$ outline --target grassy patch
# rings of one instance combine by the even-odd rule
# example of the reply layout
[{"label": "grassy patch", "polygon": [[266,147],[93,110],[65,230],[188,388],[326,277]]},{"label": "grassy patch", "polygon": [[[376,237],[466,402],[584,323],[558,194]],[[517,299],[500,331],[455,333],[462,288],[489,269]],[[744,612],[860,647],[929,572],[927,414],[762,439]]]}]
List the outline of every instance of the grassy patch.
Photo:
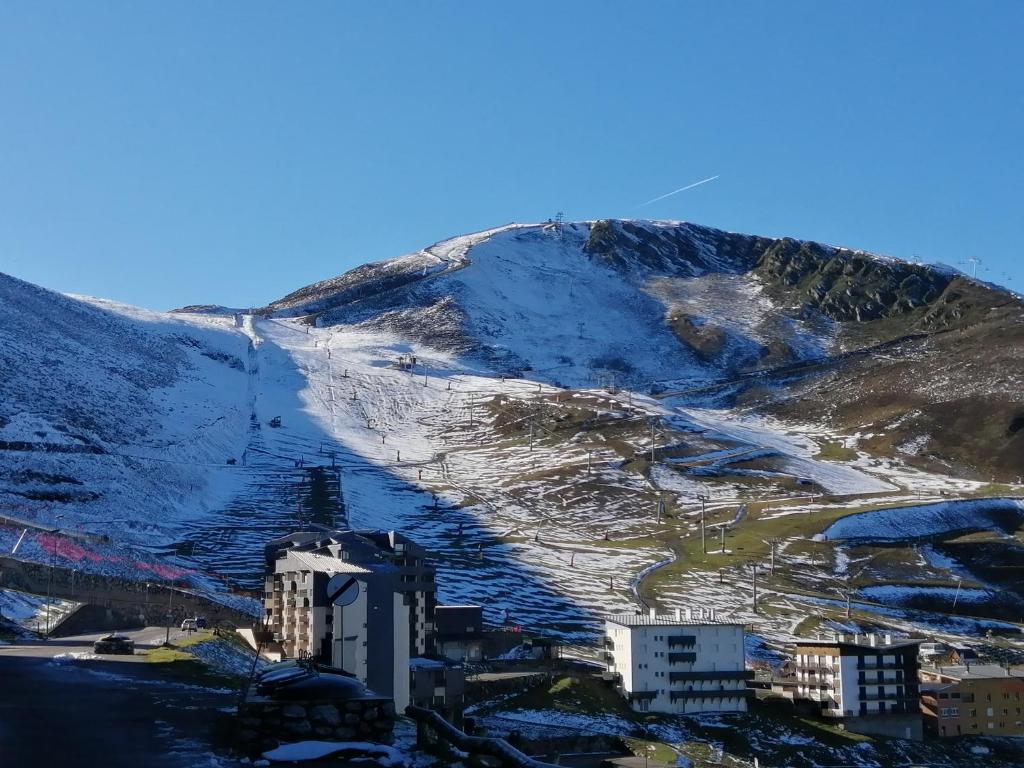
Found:
[{"label": "grassy patch", "polygon": [[199,685],[212,686],[222,686],[231,679],[213,671],[185,649],[215,638],[211,631],[201,631],[182,639],[175,645],[161,646],[145,652],[146,662],[162,665],[162,671],[174,678]]},{"label": "grassy patch", "polygon": [[635,756],[642,757],[647,756],[650,761],[657,763],[672,765],[676,764],[677,752],[669,746],[660,742],[634,738],[625,738],[624,741],[626,745]]},{"label": "grassy patch", "polygon": [[549,683],[543,683],[502,704],[502,709],[532,709],[537,710],[552,709],[569,713],[592,714],[612,714],[633,720],[634,715],[625,702],[613,689],[598,679],[586,678],[560,677]]},{"label": "grassy patch", "polygon": [[846,447],[841,443],[837,441],[826,441],[819,445],[819,451],[815,458],[821,460],[844,461],[851,461],[857,459],[857,453],[854,449]]}]

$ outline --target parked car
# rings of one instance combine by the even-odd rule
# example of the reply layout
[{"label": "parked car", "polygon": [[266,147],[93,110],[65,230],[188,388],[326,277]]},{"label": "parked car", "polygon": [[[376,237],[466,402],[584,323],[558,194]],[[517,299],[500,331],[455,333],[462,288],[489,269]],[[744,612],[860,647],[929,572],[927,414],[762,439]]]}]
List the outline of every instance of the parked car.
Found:
[{"label": "parked car", "polygon": [[195,620],[198,629],[206,629],[208,626],[208,619],[204,616],[198,616]]},{"label": "parked car", "polygon": [[94,642],[94,652],[98,654],[134,655],[134,641],[129,637],[125,635],[115,633],[103,637]]},{"label": "parked car", "polygon": [[189,631],[187,632],[197,631],[199,627],[198,626],[196,618],[186,618],[181,622],[180,629],[183,631]]}]

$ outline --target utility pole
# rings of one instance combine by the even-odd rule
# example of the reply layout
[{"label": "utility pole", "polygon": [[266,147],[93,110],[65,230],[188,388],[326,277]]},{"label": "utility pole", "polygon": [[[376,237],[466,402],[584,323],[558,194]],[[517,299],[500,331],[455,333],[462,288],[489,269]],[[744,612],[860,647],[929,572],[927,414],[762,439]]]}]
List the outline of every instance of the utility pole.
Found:
[{"label": "utility pole", "polygon": [[661,523],[663,515],[665,511],[665,504],[664,495],[662,494],[658,496],[657,509],[657,523]]},{"label": "utility pole", "polygon": [[706,519],[705,515],[706,511],[706,503],[710,497],[704,494],[698,494],[697,498],[700,502],[701,506],[700,519],[700,526],[702,549],[703,554],[707,554],[706,537]]},{"label": "utility pole", "polygon": [[720,526],[721,541],[720,544],[721,553],[724,554],[725,552],[725,537],[726,527],[724,524]]},{"label": "utility pole", "polygon": [[591,474],[592,468],[592,455],[593,451],[588,449],[587,475]]},{"label": "utility pole", "polygon": [[165,645],[169,645],[169,635],[172,617],[173,584],[168,587],[169,600],[168,609],[166,619],[167,619],[165,639]]},{"label": "utility pole", "polygon": [[[52,587],[54,574],[57,544],[56,537],[60,529],[55,527],[52,541],[51,556],[47,590],[47,598],[45,635],[48,639],[50,630],[50,616],[52,600]],[[55,517],[55,523],[65,515],[61,514]]]},{"label": "utility pole", "polygon": [[782,540],[778,538],[770,538],[765,540],[765,543],[769,544],[770,548],[770,575],[774,576],[775,574],[776,552],[778,543]]},{"label": "utility pole", "polygon": [[962,585],[962,578],[958,579],[958,583],[952,606],[952,611],[955,612],[955,611]]},{"label": "utility pole", "polygon": [[753,599],[753,612],[758,613],[757,590],[757,565],[756,563],[752,565],[752,577]]}]

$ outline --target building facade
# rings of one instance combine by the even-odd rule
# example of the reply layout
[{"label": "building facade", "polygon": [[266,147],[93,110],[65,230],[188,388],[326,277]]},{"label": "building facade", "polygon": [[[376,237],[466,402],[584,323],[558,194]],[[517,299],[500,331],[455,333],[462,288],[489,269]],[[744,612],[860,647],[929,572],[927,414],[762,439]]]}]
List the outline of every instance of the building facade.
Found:
[{"label": "building facade", "polygon": [[658,615],[653,610],[646,614],[616,614],[607,617],[605,623],[605,657],[608,673],[615,679],[618,689],[635,711],[672,713],[745,712],[751,692],[746,683],[754,674],[746,669],[743,624],[716,621],[713,611],[679,611],[670,615]]},{"label": "building facade", "polygon": [[[296,532],[270,542],[265,546],[266,576],[265,604],[270,627],[286,658],[309,657],[353,674],[378,694],[393,696],[400,711],[411,701],[410,691],[417,691],[417,703],[439,710],[454,721],[460,719],[465,678],[461,664],[447,661],[439,674],[430,662],[439,660],[436,639],[436,585],[434,568],[428,564],[426,550],[402,535],[392,531],[319,530]],[[340,607],[328,605],[326,590],[328,579],[339,573],[349,574],[360,583],[359,598],[351,605]],[[480,607],[459,606],[464,611]]]},{"label": "building facade", "polygon": [[[328,555],[296,550],[284,550],[274,561],[273,570],[266,574],[265,607],[269,628],[281,645],[283,655],[290,658],[310,658],[349,673],[377,694],[393,698],[398,709],[409,704],[409,612],[403,596],[396,590],[397,574],[388,564],[369,567],[355,565]],[[327,582],[336,574],[349,574],[358,584],[358,594],[350,605],[334,606],[327,598]]]},{"label": "building facade", "polygon": [[446,606],[438,605],[435,610],[436,627],[435,638],[437,651],[440,656],[453,661],[480,661],[483,657],[483,643],[484,639],[482,610],[481,606]]},{"label": "building facade", "polygon": [[430,655],[434,654],[434,612],[436,605],[436,571],[427,561],[427,553],[425,549],[406,537],[394,531],[368,530],[318,530],[297,532],[273,541],[266,546],[268,562],[274,552],[284,549],[295,549],[325,553],[351,563],[366,566],[389,564],[398,570],[398,591],[405,596],[409,609],[410,635],[411,639],[410,656]]},{"label": "building facade", "polygon": [[794,649],[795,682],[793,698],[811,702],[822,717],[838,721],[846,729],[860,733],[882,735],[899,738],[920,739],[922,735],[918,673],[918,640],[895,640],[889,635],[836,635],[833,640],[799,640]]},{"label": "building facade", "polygon": [[964,665],[922,668],[920,672],[921,686],[921,707],[927,730],[938,738],[971,735],[1000,736],[1024,736],[1024,670],[989,664]]}]

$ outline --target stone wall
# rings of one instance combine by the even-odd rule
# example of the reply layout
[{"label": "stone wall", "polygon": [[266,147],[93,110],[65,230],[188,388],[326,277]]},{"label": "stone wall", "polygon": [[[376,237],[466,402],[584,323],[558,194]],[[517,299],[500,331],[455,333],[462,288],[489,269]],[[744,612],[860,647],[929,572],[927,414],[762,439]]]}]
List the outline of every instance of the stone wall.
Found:
[{"label": "stone wall", "polygon": [[[103,617],[124,622],[122,626],[83,627],[101,631],[118,628],[132,628],[143,625],[164,626],[170,611],[173,624],[179,624],[184,617],[206,616],[212,625],[229,625],[237,627],[251,627],[258,623],[259,618],[218,602],[196,592],[163,584],[124,580],[119,578],[58,567],[52,569],[47,565],[0,556],[0,586],[40,595],[50,594],[54,597],[96,606],[110,611]],[[73,631],[78,632],[84,628],[76,625]],[[51,634],[59,636],[57,628]]]},{"label": "stone wall", "polygon": [[381,697],[369,697],[345,700],[301,700],[287,701],[251,695],[239,706],[239,726],[238,735],[242,751],[249,753],[261,752],[275,748],[280,744],[312,739],[326,741],[362,741],[384,744],[392,743],[395,714],[394,700]]}]

